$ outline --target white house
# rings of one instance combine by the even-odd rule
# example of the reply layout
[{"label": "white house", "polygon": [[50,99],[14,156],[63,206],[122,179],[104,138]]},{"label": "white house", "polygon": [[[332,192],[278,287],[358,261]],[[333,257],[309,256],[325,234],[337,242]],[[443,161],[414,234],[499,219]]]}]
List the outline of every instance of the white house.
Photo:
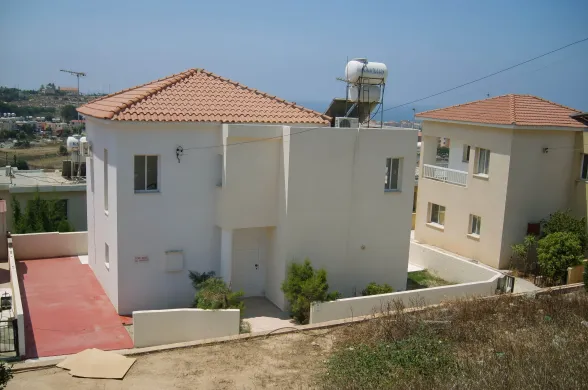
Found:
[{"label": "white house", "polygon": [[243,289],[246,296],[265,296],[280,308],[285,308],[284,296],[280,289],[289,262],[309,258],[314,266],[327,268],[330,287],[348,297],[360,292],[370,281],[390,283],[397,290],[405,289],[408,257],[414,177],[416,132],[410,129],[329,128],[331,118],[200,69],[194,69],[98,99],[77,109],[87,118],[87,132],[92,152],[87,162],[89,263],[119,313],[128,314],[134,310],[185,307],[191,304],[194,294],[187,271],[215,271],[236,289]]}]

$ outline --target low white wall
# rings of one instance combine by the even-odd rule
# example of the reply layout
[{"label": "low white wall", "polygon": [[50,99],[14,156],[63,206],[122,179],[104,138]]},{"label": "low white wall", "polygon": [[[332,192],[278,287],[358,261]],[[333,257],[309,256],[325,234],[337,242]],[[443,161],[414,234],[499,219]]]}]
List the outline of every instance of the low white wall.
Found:
[{"label": "low white wall", "polygon": [[25,346],[25,337],[24,314],[17,271],[12,239],[8,238],[8,257],[10,272],[10,277],[12,289],[13,305],[13,311],[17,320],[18,342],[18,356],[25,356],[26,351]]},{"label": "low white wall", "polygon": [[76,232],[64,233],[53,232],[49,233],[13,234],[12,237],[14,252],[17,260],[24,260],[50,258],[86,255],[88,254],[87,232]]},{"label": "low white wall", "polygon": [[166,310],[133,311],[133,324],[134,344],[135,348],[168,344],[235,335],[239,335],[240,325],[240,313],[239,309],[215,310],[189,309],[172,309]]},{"label": "low white wall", "polygon": [[457,283],[468,283],[472,282],[485,281],[495,276],[501,276],[501,273],[486,266],[474,263],[445,251],[413,241],[411,241],[409,255],[409,263],[419,266],[428,270],[434,274],[450,282]]},{"label": "low white wall", "polygon": [[363,297],[348,298],[329,302],[313,303],[310,315],[310,324],[361,316],[369,315],[380,312],[385,311],[388,305],[392,305],[396,301],[401,301],[407,308],[416,306],[437,304],[443,301],[459,298],[494,295],[497,287],[497,283],[501,276],[496,275],[487,281],[467,283],[463,284],[430,288],[386,294]]}]

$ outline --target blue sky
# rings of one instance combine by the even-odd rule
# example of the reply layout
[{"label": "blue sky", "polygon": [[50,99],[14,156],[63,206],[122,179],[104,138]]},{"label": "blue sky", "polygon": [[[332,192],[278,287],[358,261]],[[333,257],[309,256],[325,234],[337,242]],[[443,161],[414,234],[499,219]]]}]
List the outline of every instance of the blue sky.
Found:
[{"label": "blue sky", "polygon": [[[250,86],[314,108],[323,108],[334,96],[344,96],[344,86],[334,78],[343,75],[347,57],[365,57],[388,64],[389,72],[385,101],[387,107],[419,98],[476,78],[588,36],[588,0],[433,1],[330,1],[324,0],[274,1],[108,1],[58,1],[8,0],[1,3],[0,15],[0,85],[34,89],[50,81],[63,86],[75,86],[75,78],[58,71],[62,68],[84,71],[89,75],[81,83],[81,91],[113,92],[190,68],[201,67]],[[417,110],[453,104],[508,93],[529,93],[583,110],[588,110],[588,41],[509,72],[450,93],[416,104]]]}]

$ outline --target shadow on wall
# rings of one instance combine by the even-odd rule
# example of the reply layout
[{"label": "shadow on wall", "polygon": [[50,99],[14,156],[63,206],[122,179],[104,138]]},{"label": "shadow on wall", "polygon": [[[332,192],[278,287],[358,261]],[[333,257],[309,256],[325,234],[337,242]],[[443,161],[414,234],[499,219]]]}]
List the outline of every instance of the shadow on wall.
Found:
[{"label": "shadow on wall", "polygon": [[16,262],[18,279],[21,294],[21,298],[23,309],[24,326],[25,334],[26,346],[25,358],[34,358],[38,357],[38,352],[36,348],[36,344],[32,324],[24,279],[24,275],[28,273],[28,268],[26,264],[22,262]]}]

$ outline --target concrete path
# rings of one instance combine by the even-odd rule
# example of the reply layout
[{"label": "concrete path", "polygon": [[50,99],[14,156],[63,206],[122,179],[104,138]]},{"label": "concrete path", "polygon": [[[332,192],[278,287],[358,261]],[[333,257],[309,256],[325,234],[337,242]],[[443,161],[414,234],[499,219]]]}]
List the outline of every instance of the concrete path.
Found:
[{"label": "concrete path", "polygon": [[513,293],[521,293],[535,291],[541,289],[535,285],[531,282],[525,279],[516,277],[515,280],[514,290]]},{"label": "concrete path", "polygon": [[296,326],[290,318],[288,313],[282,311],[276,306],[264,297],[250,297],[244,299],[245,307],[245,311],[243,319],[251,325],[251,331],[254,332],[269,331],[286,327],[292,327]]}]

